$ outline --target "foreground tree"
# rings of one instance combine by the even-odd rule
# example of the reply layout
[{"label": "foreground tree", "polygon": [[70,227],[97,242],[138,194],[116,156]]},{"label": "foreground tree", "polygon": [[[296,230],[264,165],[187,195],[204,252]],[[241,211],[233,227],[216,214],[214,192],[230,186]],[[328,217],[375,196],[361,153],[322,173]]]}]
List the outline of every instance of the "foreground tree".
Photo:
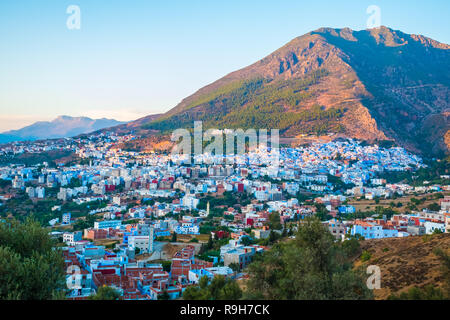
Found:
[{"label": "foreground tree", "polygon": [[114,288],[107,286],[101,286],[103,287],[99,287],[96,294],[89,297],[90,300],[119,300],[120,296],[120,292],[118,291]]},{"label": "foreground tree", "polygon": [[189,287],[184,291],[183,296],[183,300],[239,300],[242,296],[242,291],[239,286],[234,280],[228,279],[223,276],[215,276],[210,284],[208,277],[205,276],[200,279],[198,286],[193,286]]},{"label": "foreground tree", "polygon": [[43,229],[39,223],[29,220],[24,223],[20,223],[16,221],[6,221],[0,222],[0,299],[38,300],[57,299],[64,297],[66,287],[65,282],[65,276],[64,261],[60,251],[53,249],[54,243],[48,234],[47,230]]},{"label": "foreground tree", "polygon": [[366,287],[365,276],[361,271],[353,271],[350,252],[354,253],[356,249],[348,250],[347,246],[335,242],[333,237],[317,218],[309,218],[299,228],[295,240],[278,244],[258,258],[249,267],[250,278],[248,284],[247,298],[258,299],[294,299],[298,300],[309,299],[319,300],[356,299],[372,299],[372,292]]}]

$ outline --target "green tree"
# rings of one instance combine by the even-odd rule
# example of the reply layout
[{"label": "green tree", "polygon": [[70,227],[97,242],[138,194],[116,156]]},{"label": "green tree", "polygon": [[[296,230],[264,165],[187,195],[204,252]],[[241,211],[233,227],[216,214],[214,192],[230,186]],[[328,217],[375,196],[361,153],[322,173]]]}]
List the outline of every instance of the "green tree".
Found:
[{"label": "green tree", "polygon": [[48,234],[48,231],[44,229],[35,221],[28,220],[22,224],[16,221],[8,221],[0,222],[0,299],[41,300],[58,299],[64,296],[66,287],[65,282],[65,277],[64,260],[60,251],[52,248],[55,244]]},{"label": "green tree", "polygon": [[388,297],[388,300],[446,300],[441,289],[437,288],[430,284],[422,288],[414,287],[410,288],[407,292],[403,292],[398,295],[393,294]]},{"label": "green tree", "polygon": [[275,230],[281,230],[282,228],[281,220],[280,215],[278,212],[273,212],[273,213],[269,215],[269,225],[270,229]]},{"label": "green tree", "polygon": [[90,300],[119,300],[120,296],[120,292],[114,288],[107,286],[101,286],[103,287],[99,287],[96,294],[89,297]]},{"label": "green tree", "polygon": [[170,296],[166,290],[165,290],[159,295],[158,296],[158,300],[170,300]]},{"label": "green tree", "polygon": [[169,272],[170,272],[172,263],[171,261],[162,261],[161,264],[163,268],[164,271]]},{"label": "green tree", "polygon": [[315,299],[328,299],[332,300],[345,299],[372,299],[372,294],[365,284],[365,276],[361,270],[353,270],[350,258],[340,243],[335,242],[333,237],[317,218],[308,218],[300,226],[295,240],[279,243],[260,257],[256,257],[254,262],[248,268],[250,276],[246,298],[257,299]]},{"label": "green tree", "polygon": [[254,244],[254,242],[252,238],[248,236],[243,236],[240,241],[244,246],[248,246]]},{"label": "green tree", "polygon": [[270,230],[269,237],[268,239],[271,244],[276,242],[280,237],[280,235],[272,230]]},{"label": "green tree", "polygon": [[439,211],[441,209],[439,205],[439,204],[434,202],[434,203],[429,204],[427,207],[427,209],[429,209],[431,211]]},{"label": "green tree", "polygon": [[362,253],[361,257],[361,261],[365,262],[370,260],[372,256],[370,252],[366,250]]},{"label": "green tree", "polygon": [[238,272],[240,271],[240,267],[238,263],[233,263],[229,264],[229,266],[234,272]]},{"label": "green tree", "polygon": [[199,280],[199,285],[186,288],[183,294],[183,299],[186,300],[239,300],[242,296],[242,291],[237,283],[233,280],[220,275],[216,275],[209,284],[209,278],[205,276]]},{"label": "green tree", "polygon": [[329,212],[324,205],[320,203],[316,203],[315,205],[316,209],[316,216],[322,221],[326,221],[332,218],[332,217],[329,213]]}]

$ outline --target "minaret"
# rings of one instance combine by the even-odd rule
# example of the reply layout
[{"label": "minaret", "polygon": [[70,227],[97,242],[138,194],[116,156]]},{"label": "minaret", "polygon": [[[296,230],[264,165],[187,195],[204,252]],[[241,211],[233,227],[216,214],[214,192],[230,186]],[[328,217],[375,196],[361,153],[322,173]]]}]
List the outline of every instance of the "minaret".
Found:
[{"label": "minaret", "polygon": [[209,216],[210,210],[210,204],[208,200],[207,207],[207,216]]}]

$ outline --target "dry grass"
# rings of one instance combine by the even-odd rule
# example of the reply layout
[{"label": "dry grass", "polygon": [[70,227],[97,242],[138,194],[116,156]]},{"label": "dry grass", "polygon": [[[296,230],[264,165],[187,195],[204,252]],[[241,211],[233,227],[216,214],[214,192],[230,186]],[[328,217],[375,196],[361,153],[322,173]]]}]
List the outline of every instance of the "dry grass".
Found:
[{"label": "dry grass", "polygon": [[432,251],[436,248],[440,248],[445,251],[449,252],[450,248],[450,234],[442,234],[438,235],[432,235],[401,238],[394,238],[371,240],[366,240],[361,243],[362,249],[371,252],[371,257],[368,262],[363,263],[359,260],[355,262],[355,267],[363,265],[376,265],[380,267],[381,271],[381,289],[373,291],[376,299],[386,299],[393,293],[397,293],[405,291],[414,286],[422,287],[429,284],[441,286],[441,263],[439,259]]}]

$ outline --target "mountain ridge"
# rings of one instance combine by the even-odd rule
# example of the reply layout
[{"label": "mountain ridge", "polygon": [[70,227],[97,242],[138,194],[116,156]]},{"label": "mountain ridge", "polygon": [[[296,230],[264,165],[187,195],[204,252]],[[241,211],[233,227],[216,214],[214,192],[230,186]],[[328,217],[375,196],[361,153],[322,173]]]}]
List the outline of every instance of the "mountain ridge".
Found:
[{"label": "mountain ridge", "polygon": [[204,87],[184,99],[171,110],[138,127],[164,132],[180,127],[192,126],[193,120],[202,120],[206,127],[231,127],[256,128],[264,126],[269,129],[278,126],[284,137],[294,137],[305,133],[312,134],[337,133],[367,141],[392,140],[412,151],[433,154],[448,153],[448,133],[450,129],[448,113],[450,106],[450,74],[445,71],[450,69],[450,46],[421,35],[411,35],[384,27],[356,31],[346,28],[321,28],[295,38],[279,49],[245,68],[232,72]]},{"label": "mountain ridge", "polygon": [[61,115],[51,121],[38,121],[32,124],[16,130],[11,130],[1,133],[0,134],[0,143],[7,143],[17,141],[37,140],[46,139],[53,139],[58,138],[71,137],[86,133],[90,133],[98,130],[123,124],[124,123],[113,119],[102,118],[100,119],[92,119],[88,117],[73,117],[65,115]]}]

